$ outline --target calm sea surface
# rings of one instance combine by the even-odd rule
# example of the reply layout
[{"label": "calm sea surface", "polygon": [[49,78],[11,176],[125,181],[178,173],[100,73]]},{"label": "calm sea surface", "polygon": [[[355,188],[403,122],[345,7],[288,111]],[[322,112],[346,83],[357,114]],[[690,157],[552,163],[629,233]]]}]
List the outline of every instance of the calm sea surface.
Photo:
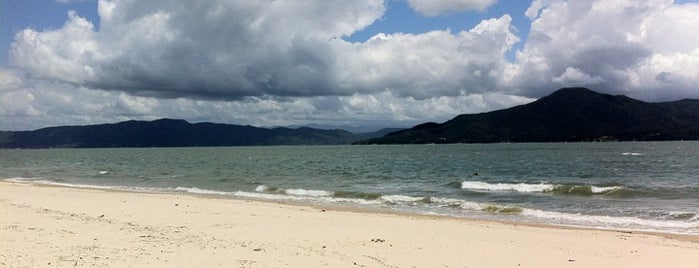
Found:
[{"label": "calm sea surface", "polygon": [[120,189],[151,192],[182,192],[226,197],[284,201],[381,209],[423,214],[446,215],[470,218],[631,230],[657,231],[674,233],[699,234],[699,142],[626,142],[616,143],[473,144],[465,145],[327,146],[176,148],[0,150],[0,179],[79,187]]}]

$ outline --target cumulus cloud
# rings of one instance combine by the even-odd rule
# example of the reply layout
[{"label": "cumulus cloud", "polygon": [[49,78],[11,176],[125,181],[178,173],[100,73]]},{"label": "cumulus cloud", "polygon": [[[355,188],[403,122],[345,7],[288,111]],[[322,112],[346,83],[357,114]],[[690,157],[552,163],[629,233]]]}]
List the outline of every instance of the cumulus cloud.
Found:
[{"label": "cumulus cloud", "polygon": [[471,30],[454,33],[445,30],[418,34],[380,34],[364,43],[350,43],[341,38],[362,29],[381,17],[386,9],[382,0],[342,1],[207,1],[194,3],[174,0],[165,2],[104,0],[99,2],[100,29],[74,12],[69,12],[69,18],[62,28],[43,32],[26,29],[17,34],[10,53],[14,64],[36,77],[53,79],[91,88],[122,91],[141,96],[175,98],[225,99],[232,100],[252,96],[346,96],[358,93],[367,94],[389,90],[401,96],[421,99],[437,95],[453,95],[492,90],[505,67],[504,52],[519,40],[511,31],[509,15],[484,21]]},{"label": "cumulus cloud", "polygon": [[582,86],[593,85],[598,84],[604,82],[604,79],[598,76],[593,77],[577,69],[572,67],[568,67],[564,73],[561,76],[553,78],[552,80],[554,83],[570,85],[575,86]]},{"label": "cumulus cloud", "polygon": [[478,10],[482,11],[497,2],[497,0],[407,0],[411,8],[421,14],[428,16],[436,16],[445,13],[472,10]]},{"label": "cumulus cloud", "polygon": [[648,100],[670,100],[679,97],[699,97],[699,73],[695,71],[699,66],[699,35],[687,33],[693,29],[699,29],[699,3],[674,4],[672,0],[632,1],[577,1],[535,0],[525,14],[532,20],[531,30],[523,50],[517,54],[517,61],[508,74],[509,85],[520,93],[529,96],[538,97],[550,92],[551,88],[574,85],[584,85],[610,93],[630,95]]},{"label": "cumulus cloud", "polygon": [[510,30],[511,16],[505,15],[500,18],[485,20],[470,30],[453,34],[448,31],[434,31],[421,34],[379,34],[363,43],[338,42],[333,44],[339,53],[338,83],[342,87],[365,93],[389,90],[400,96],[421,99],[436,96],[453,96],[464,93],[475,93],[491,91],[497,88],[497,82],[505,69],[506,61],[503,55],[519,40]]},{"label": "cumulus cloud", "polygon": [[339,90],[333,84],[333,76],[335,56],[329,45],[330,40],[346,36],[369,25],[383,14],[385,8],[382,0],[281,2],[277,1],[169,1],[163,2],[141,1],[105,1],[99,1],[100,30],[96,29],[91,23],[72,11],[63,27],[56,30],[40,32],[30,29],[18,33],[10,51],[11,58],[15,65],[29,71],[34,76],[54,79],[95,88],[126,91],[138,95],[165,97],[238,98],[247,96],[272,95],[307,96],[323,94]]}]

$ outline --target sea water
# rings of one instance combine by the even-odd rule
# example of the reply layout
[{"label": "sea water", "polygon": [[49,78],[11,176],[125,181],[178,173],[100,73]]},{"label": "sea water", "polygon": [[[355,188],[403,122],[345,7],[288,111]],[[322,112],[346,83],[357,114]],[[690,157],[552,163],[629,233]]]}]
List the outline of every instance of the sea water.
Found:
[{"label": "sea water", "polygon": [[619,143],[531,143],[359,146],[288,146],[252,147],[77,149],[0,150],[0,179],[6,180],[77,187],[153,192],[187,193],[213,196],[368,208],[401,212],[517,222],[689,234],[699,234],[699,142],[623,142]]}]

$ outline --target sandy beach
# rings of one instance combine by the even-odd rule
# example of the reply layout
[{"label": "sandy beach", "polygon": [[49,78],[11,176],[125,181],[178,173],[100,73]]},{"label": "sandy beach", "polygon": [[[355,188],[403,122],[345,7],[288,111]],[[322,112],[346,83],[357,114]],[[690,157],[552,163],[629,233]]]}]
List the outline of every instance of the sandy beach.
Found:
[{"label": "sandy beach", "polygon": [[244,200],[209,198],[201,196],[122,192],[56,187],[4,182],[0,182],[0,267],[208,267],[220,266],[231,267],[696,267],[699,259],[699,237],[522,225],[451,218],[408,215],[284,204]]}]

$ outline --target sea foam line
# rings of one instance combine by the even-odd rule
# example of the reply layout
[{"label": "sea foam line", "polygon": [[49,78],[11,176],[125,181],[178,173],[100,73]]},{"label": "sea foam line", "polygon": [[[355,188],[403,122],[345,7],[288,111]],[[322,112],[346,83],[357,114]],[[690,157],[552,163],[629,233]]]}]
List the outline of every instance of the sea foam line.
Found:
[{"label": "sea foam line", "polygon": [[91,189],[100,190],[115,190],[122,191],[145,192],[152,192],[157,193],[168,192],[168,189],[149,187],[127,186],[94,185],[88,184],[81,184],[58,182],[44,179],[40,178],[33,178],[16,177],[12,178],[4,179],[4,181],[18,183],[29,183],[43,185],[57,186],[71,188]]},{"label": "sea foam line", "polygon": [[463,181],[460,188],[464,189],[486,191],[503,191],[528,192],[543,192],[552,190],[556,186],[552,184],[536,184],[516,183],[518,184],[510,183],[490,183],[478,181]]},{"label": "sea foam line", "polygon": [[552,184],[542,183],[538,184],[518,183],[490,183],[479,181],[465,181],[460,184],[462,189],[478,191],[506,191],[526,193],[547,192],[551,192],[565,194],[604,194],[625,189],[624,187],[618,186],[602,186],[584,185],[562,184]]},{"label": "sea foam line", "polygon": [[628,230],[651,231],[669,232],[687,234],[699,234],[699,221],[694,220],[678,221],[647,219],[633,217],[615,216],[593,215],[587,215],[575,213],[570,213],[546,211],[535,209],[524,209],[520,215],[550,221],[561,224],[577,226],[615,229]]}]

